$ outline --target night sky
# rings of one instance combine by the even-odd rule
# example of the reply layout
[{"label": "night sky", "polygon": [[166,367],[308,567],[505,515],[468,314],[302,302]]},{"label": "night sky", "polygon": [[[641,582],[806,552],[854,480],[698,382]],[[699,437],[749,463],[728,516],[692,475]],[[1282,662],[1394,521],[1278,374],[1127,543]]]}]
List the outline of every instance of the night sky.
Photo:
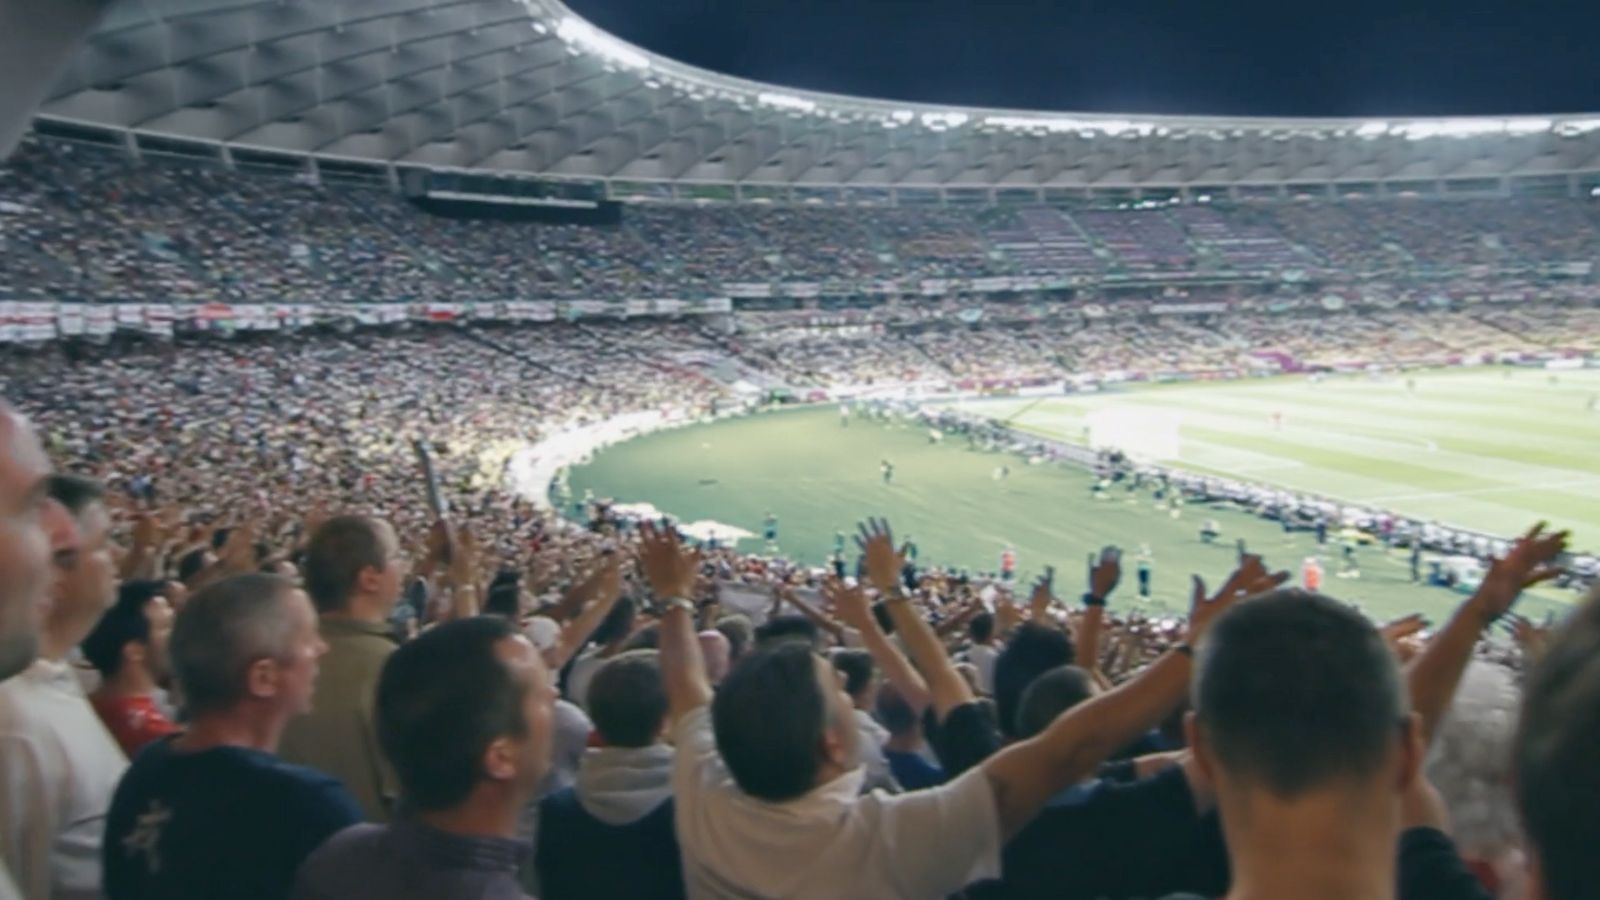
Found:
[{"label": "night sky", "polygon": [[1278,0],[1150,0],[565,0],[570,7],[605,30],[664,55],[720,72],[802,88],[932,103],[1081,111],[1292,116],[1453,115],[1600,111],[1600,2],[1422,0]]}]

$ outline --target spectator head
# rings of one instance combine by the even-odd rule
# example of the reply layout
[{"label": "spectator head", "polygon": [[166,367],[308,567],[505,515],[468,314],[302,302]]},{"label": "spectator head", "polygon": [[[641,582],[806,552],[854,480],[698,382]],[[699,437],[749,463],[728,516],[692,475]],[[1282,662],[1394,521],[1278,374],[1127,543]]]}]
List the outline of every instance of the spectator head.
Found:
[{"label": "spectator head", "polygon": [[729,649],[729,666],[737,664],[754,642],[754,630],[750,619],[742,614],[735,613],[721,617],[716,623],[716,629],[727,638]]},{"label": "spectator head", "polygon": [[993,614],[988,612],[980,612],[969,621],[967,628],[969,636],[975,644],[987,644],[992,640],[995,622]]},{"label": "spectator head", "polygon": [[608,746],[627,748],[645,747],[657,742],[665,731],[667,702],[656,650],[629,651],[605,662],[594,675],[587,694],[588,712],[596,730]]},{"label": "spectator head", "polygon": [[291,582],[277,576],[257,573],[232,576],[195,592],[175,621],[169,647],[173,671],[192,718],[229,717],[250,721],[276,735],[290,718],[310,710],[319,659],[328,649],[319,636],[315,611],[306,595]]},{"label": "spectator head", "polygon": [[1002,729],[1009,737],[1016,738],[1015,727],[1022,694],[1034,679],[1050,670],[1073,663],[1073,644],[1062,631],[1032,622],[1026,622],[1015,630],[996,659],[994,674],[994,695]]},{"label": "spectator head", "polygon": [[785,641],[798,641],[806,644],[808,648],[815,650],[819,647],[821,639],[819,630],[815,624],[803,616],[797,615],[781,615],[772,618],[755,629],[755,643],[758,648]]},{"label": "spectator head", "polygon": [[49,493],[50,464],[27,419],[0,400],[0,679],[12,676],[30,664],[37,655],[39,631],[50,592],[53,553],[76,545],[76,527],[71,516]]},{"label": "spectator head", "polygon": [[832,666],[843,676],[845,692],[849,695],[855,708],[863,710],[871,709],[873,705],[874,669],[872,658],[868,652],[855,649],[839,649],[831,655]]},{"label": "spectator head", "polygon": [[714,685],[720,684],[726,676],[730,666],[730,642],[722,632],[714,629],[699,632],[698,637],[709,681]]},{"label": "spectator head", "polygon": [[424,813],[471,807],[513,813],[525,806],[550,767],[554,687],[538,651],[505,618],[480,615],[435,626],[396,650],[384,664],[377,689],[375,717],[380,745],[398,775],[407,807]]},{"label": "spectator head", "polygon": [[592,642],[604,646],[616,644],[627,639],[632,633],[636,625],[637,611],[636,603],[630,596],[624,595],[615,604],[592,633]]},{"label": "spectator head", "polygon": [[319,613],[342,613],[364,618],[382,619],[387,617],[399,597],[409,567],[392,527],[386,521],[360,515],[343,515],[327,520],[312,534],[304,558],[304,574],[306,589]]},{"label": "spectator head", "polygon": [[858,731],[852,703],[831,666],[806,641],[790,639],[761,644],[732,669],[712,701],[712,722],[718,749],[735,782],[746,793],[763,801],[778,802],[793,799],[848,771],[854,764]]},{"label": "spectator head", "polygon": [[1033,680],[1024,691],[1017,711],[1016,734],[1019,739],[1031,738],[1046,729],[1058,716],[1097,693],[1095,684],[1088,672],[1078,666],[1061,666],[1046,672]]},{"label": "spectator head", "polygon": [[1196,758],[1216,786],[1224,820],[1231,830],[1239,823],[1263,823],[1265,810],[1289,810],[1304,802],[1335,796],[1354,826],[1359,811],[1368,811],[1397,828],[1400,795],[1419,774],[1421,750],[1418,726],[1410,714],[1396,661],[1378,631],[1362,615],[1329,597],[1288,588],[1231,609],[1218,618],[1201,647],[1192,689],[1194,709],[1186,725]]},{"label": "spectator head", "polygon": [[116,601],[81,644],[86,660],[108,681],[130,672],[138,673],[152,683],[162,681],[169,672],[168,652],[174,616],[168,601],[160,592],[162,583],[154,581],[135,581],[121,584]]},{"label": "spectator head", "polygon": [[513,581],[502,581],[491,586],[486,595],[482,612],[486,615],[496,615],[514,622],[521,619],[521,595],[519,585]]},{"label": "spectator head", "polygon": [[177,575],[180,583],[187,584],[192,581],[202,571],[214,563],[216,558],[214,554],[204,547],[197,547],[182,555],[179,559],[177,567]]},{"label": "spectator head", "polygon": [[1588,900],[1600,895],[1600,872],[1592,858],[1593,839],[1600,824],[1600,768],[1595,765],[1595,748],[1600,745],[1600,591],[1596,591],[1555,637],[1528,677],[1515,751],[1516,794],[1530,848],[1534,900]]},{"label": "spectator head", "polygon": [[55,474],[49,480],[49,495],[64,508],[72,518],[78,538],[74,546],[57,551],[54,555],[56,575],[51,596],[51,606],[44,623],[43,654],[54,659],[63,657],[86,636],[116,597],[117,573],[112,551],[110,515],[104,503],[104,491],[96,481],[73,475]]},{"label": "spectator head", "polygon": [[874,712],[879,722],[895,737],[902,737],[920,732],[921,724],[918,714],[891,683],[886,682],[879,687]]}]

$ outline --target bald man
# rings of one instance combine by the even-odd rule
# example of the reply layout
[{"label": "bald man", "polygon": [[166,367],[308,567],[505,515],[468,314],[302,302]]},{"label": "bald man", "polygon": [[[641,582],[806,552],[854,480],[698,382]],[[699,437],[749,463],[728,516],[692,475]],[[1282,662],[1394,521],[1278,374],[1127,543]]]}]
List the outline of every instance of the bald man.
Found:
[{"label": "bald man", "polygon": [[[78,541],[72,518],[49,494],[51,466],[28,420],[0,399],[0,681],[13,677],[29,666],[38,655],[40,625],[46,608],[53,577],[51,562],[55,553],[73,553]],[[14,900],[23,896],[11,879],[8,868],[15,864],[10,851],[0,846],[0,900]],[[42,877],[48,882],[48,869]]]}]

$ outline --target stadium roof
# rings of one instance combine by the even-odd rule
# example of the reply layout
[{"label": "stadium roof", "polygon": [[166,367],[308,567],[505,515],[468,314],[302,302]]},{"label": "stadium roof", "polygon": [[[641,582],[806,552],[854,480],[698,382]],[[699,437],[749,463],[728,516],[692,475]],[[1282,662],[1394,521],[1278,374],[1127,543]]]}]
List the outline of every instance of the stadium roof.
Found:
[{"label": "stadium roof", "polygon": [[724,76],[666,59],[604,33],[553,0],[127,0],[118,4],[74,61],[40,113],[48,119],[323,158],[591,179],[756,185],[1012,188],[1217,188],[1238,185],[1416,184],[1600,171],[1600,115],[1360,120],[1097,115],[919,105],[801,91]]}]

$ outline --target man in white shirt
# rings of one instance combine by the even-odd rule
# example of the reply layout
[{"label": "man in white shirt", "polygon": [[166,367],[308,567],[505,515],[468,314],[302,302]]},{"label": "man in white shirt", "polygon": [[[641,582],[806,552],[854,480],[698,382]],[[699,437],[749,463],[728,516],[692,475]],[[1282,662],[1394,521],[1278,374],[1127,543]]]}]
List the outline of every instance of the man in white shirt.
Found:
[{"label": "man in white shirt", "polygon": [[966,653],[967,660],[977,668],[980,691],[986,696],[993,696],[995,665],[1000,653],[994,638],[995,619],[992,613],[986,611],[976,615],[968,625],[968,632],[972,642]]},{"label": "man in white shirt", "polygon": [[[687,893],[691,899],[781,897],[793,900],[834,900],[944,897],[1000,872],[1000,849],[1059,792],[1089,774],[1105,757],[1171,712],[1182,701],[1192,663],[1186,651],[1167,653],[1139,677],[1066,713],[1036,738],[1013,745],[939,787],[899,794],[859,794],[863,773],[854,763],[858,731],[851,706],[827,662],[801,642],[782,642],[754,651],[731,672],[713,699],[693,629],[694,604],[689,600],[699,566],[698,553],[684,552],[676,535],[643,526],[640,564],[661,606],[660,656],[676,753],[673,787]],[[869,575],[891,605],[910,602],[898,590],[902,562],[885,525],[876,523],[861,536]],[[1246,588],[1267,583],[1257,572],[1241,572],[1213,602],[1198,606],[1192,637]],[[946,658],[944,667],[928,672],[937,707],[946,693],[971,695]],[[927,622],[909,618],[922,631],[906,640],[936,648],[937,640]]]},{"label": "man in white shirt", "polygon": [[0,808],[0,852],[26,897],[71,900],[100,897],[100,847],[110,798],[128,761],[91,707],[67,658],[115,597],[116,580],[109,539],[110,519],[97,483],[71,476],[53,476],[49,488],[51,496],[72,514],[78,541],[55,550],[56,574],[37,659],[19,676],[0,684],[0,792],[7,800]]},{"label": "man in white shirt", "polygon": [[[52,551],[74,547],[77,538],[71,517],[48,493],[50,465],[28,421],[0,399],[0,683],[20,673],[37,655],[40,612],[47,606],[52,574],[50,563]],[[8,873],[4,854],[0,852],[0,900],[20,900],[23,896]]]}]

